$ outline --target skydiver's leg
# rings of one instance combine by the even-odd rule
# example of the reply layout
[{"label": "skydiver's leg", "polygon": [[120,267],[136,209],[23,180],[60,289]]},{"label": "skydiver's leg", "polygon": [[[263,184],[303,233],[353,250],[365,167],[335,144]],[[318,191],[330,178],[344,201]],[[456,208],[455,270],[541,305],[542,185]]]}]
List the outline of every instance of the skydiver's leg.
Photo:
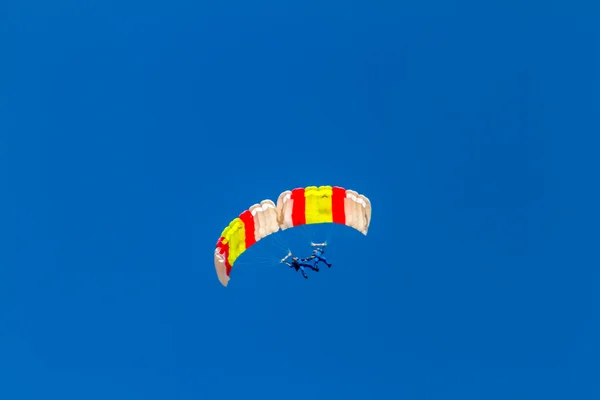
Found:
[{"label": "skydiver's leg", "polygon": [[303,265],[300,265],[300,270],[304,278],[308,279],[308,275],[307,275]]},{"label": "skydiver's leg", "polygon": [[325,258],[320,256],[316,256],[315,258],[319,261],[316,261],[315,264],[316,264],[320,261],[324,262],[328,267],[330,267],[333,265],[329,263]]},{"label": "skydiver's leg", "polygon": [[315,264],[315,266],[305,263],[301,264],[305,267],[307,267],[313,270],[314,271],[318,272],[319,270],[319,269]]}]

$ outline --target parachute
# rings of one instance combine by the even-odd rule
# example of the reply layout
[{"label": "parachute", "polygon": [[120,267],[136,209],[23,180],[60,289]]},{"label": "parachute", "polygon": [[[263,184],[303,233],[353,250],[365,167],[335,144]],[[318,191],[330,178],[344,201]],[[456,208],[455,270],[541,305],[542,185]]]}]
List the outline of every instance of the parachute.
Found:
[{"label": "parachute", "polygon": [[225,228],[218,239],[214,253],[214,264],[219,281],[224,286],[228,285],[232,268],[237,259],[249,248],[266,237],[277,232],[303,225],[331,223],[345,225],[367,235],[371,219],[371,204],[369,199],[353,190],[345,189],[338,186],[310,186],[283,191],[279,196],[276,204],[271,200],[266,199],[244,211]]}]

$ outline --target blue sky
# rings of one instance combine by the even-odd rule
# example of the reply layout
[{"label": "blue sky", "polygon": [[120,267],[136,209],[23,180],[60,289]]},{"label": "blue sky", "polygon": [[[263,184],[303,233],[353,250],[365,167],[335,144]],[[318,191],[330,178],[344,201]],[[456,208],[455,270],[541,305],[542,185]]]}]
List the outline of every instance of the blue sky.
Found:
[{"label": "blue sky", "polygon": [[[598,10],[581,2],[365,2],[301,1],[213,2],[69,1],[6,1],[0,9],[0,205],[0,397],[4,399],[437,399],[599,399],[600,274],[598,270],[598,120],[600,77]],[[334,267],[302,279],[298,272],[268,264],[235,267],[229,288],[219,285],[211,260],[215,243],[226,224],[249,205],[297,186],[337,184],[366,194],[373,203],[373,219],[368,237],[341,227],[332,228],[328,256]],[[246,261],[283,255],[267,240],[248,252]],[[306,243],[296,231],[285,237],[298,250]]]}]

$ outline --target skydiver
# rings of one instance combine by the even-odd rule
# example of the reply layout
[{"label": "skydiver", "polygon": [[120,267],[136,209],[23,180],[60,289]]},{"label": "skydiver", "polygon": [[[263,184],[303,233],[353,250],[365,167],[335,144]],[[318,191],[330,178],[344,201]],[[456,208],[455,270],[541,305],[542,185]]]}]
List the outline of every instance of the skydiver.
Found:
[{"label": "skydiver", "polygon": [[306,263],[307,259],[300,259],[297,257],[292,257],[292,263],[284,261],[293,254],[290,251],[287,256],[281,260],[281,263],[287,264],[290,268],[294,268],[296,271],[300,270],[304,278],[308,280],[308,275],[306,274],[305,267],[307,267],[317,272],[319,271],[319,268],[312,265]]},{"label": "skydiver", "polygon": [[316,247],[313,251],[313,255],[312,255],[306,259],[306,261],[311,260],[316,260],[314,261],[314,265],[317,269],[318,268],[317,264],[321,261],[325,263],[328,267],[329,268],[333,265],[327,261],[323,256],[324,252],[324,249],[327,244],[326,242],[322,243],[314,244],[316,243],[311,242],[311,247]]}]

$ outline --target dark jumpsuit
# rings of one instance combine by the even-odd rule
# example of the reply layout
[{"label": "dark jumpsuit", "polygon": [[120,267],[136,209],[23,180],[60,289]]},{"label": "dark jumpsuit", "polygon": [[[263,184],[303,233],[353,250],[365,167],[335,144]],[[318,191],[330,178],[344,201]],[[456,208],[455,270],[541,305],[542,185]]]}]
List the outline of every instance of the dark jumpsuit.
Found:
[{"label": "dark jumpsuit", "polygon": [[292,260],[289,264],[289,266],[293,268],[297,271],[300,270],[304,278],[308,278],[307,273],[306,275],[305,267],[307,267],[313,270],[317,271],[319,269],[314,269],[316,268],[311,265],[300,261],[307,261],[303,259],[304,260]]},{"label": "dark jumpsuit", "polygon": [[319,261],[321,261],[325,263],[328,267],[329,267],[333,266],[323,257],[322,256],[324,252],[325,251],[321,248],[317,248],[314,252],[314,255],[309,258],[314,259],[315,259],[315,266],[317,265]]}]

